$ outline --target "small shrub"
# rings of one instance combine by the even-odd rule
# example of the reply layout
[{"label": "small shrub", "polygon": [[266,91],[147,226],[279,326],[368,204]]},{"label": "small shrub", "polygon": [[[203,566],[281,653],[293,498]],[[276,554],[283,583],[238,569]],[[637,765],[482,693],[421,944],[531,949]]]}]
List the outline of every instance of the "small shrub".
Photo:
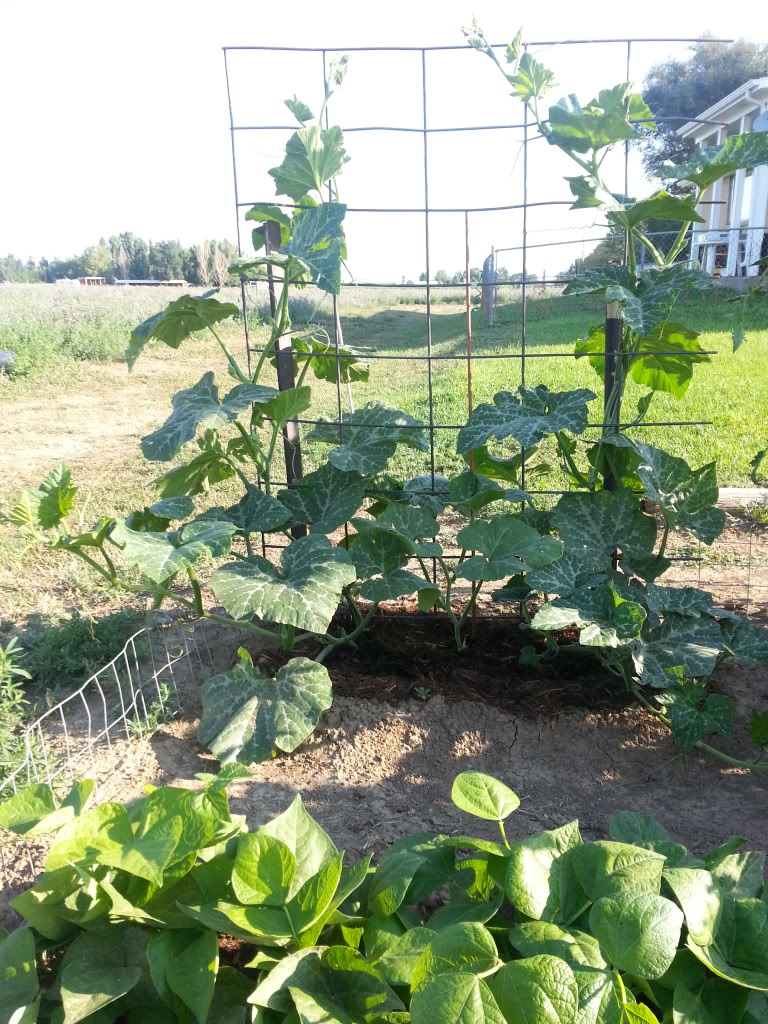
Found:
[{"label": "small shrub", "polygon": [[241,765],[228,765],[219,776],[200,775],[202,790],[158,787],[128,807],[113,802],[86,809],[94,783],[78,782],[60,804],[47,785],[32,785],[0,806],[0,824],[19,839],[53,835],[42,878],[10,903],[28,922],[0,942],[0,1014],[4,1020],[51,1022],[240,1022],[356,1024],[520,1024],[652,1024],[661,1020],[741,1023],[765,1019],[768,986],[762,853],[740,851],[745,839],[734,839],[695,857],[650,816],[624,811],[610,821],[608,840],[584,842],[576,822],[509,842],[503,823],[520,806],[518,796],[496,779],[471,771],[456,777],[451,795],[456,807],[500,829],[495,838],[422,833],[401,839],[383,853],[375,870],[369,858],[343,867],[344,855],[304,808],[300,796],[278,817],[249,834],[242,817],[229,813],[227,783],[250,774]]}]

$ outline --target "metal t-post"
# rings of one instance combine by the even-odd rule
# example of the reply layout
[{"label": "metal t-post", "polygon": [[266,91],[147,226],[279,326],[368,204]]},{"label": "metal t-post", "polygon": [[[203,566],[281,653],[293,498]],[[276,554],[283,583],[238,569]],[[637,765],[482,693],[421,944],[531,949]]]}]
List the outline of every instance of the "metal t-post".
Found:
[{"label": "metal t-post", "polygon": [[[283,428],[283,441],[287,487],[296,487],[296,481],[302,479],[303,473],[299,426],[297,420],[293,419],[286,422]],[[275,354],[278,387],[281,392],[295,388],[293,369],[291,335],[287,334],[277,338]],[[267,222],[264,226],[265,248],[268,255],[274,248],[278,248],[280,243],[279,225],[273,222]],[[276,302],[272,267],[268,265],[268,283],[271,313],[274,318],[276,312]],[[291,530],[294,537],[301,537],[307,534],[306,526],[296,525]]]},{"label": "metal t-post", "polygon": [[[603,434],[618,434],[620,419],[620,394],[617,389],[618,377],[618,356],[621,348],[622,326],[620,315],[620,303],[616,301],[607,304],[605,319],[605,376],[604,383]],[[616,491],[617,483],[612,473],[605,473],[604,478],[604,489]]]}]

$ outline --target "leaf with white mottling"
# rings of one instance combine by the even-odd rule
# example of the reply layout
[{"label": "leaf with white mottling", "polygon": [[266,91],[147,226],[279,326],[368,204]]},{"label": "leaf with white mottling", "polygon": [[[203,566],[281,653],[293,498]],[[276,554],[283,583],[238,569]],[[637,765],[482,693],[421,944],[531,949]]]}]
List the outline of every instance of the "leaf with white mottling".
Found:
[{"label": "leaf with white mottling", "polygon": [[342,415],[341,425],[328,421],[322,421],[305,438],[335,445],[329,455],[329,461],[340,470],[357,472],[366,475],[384,471],[398,444],[403,444],[423,452],[429,451],[422,423],[411,416],[381,402],[373,402],[352,413]]},{"label": "leaf with white mottling", "polygon": [[637,474],[643,484],[646,496],[660,505],[670,526],[680,526],[688,530],[706,544],[711,544],[722,531],[725,525],[725,512],[715,507],[719,494],[716,475],[716,464],[713,462],[693,471],[684,460],[670,455],[662,450],[637,441],[634,446],[643,459],[637,469]]},{"label": "leaf with white mottling", "polygon": [[231,422],[254,402],[266,403],[278,392],[275,388],[252,384],[239,384],[220,401],[213,372],[209,371],[192,387],[178,392],[172,399],[173,412],[162,426],[141,440],[142,453],[147,460],[167,462],[176,457],[183,445],[195,437],[198,426],[208,429],[218,429]]},{"label": "leaf with white mottling", "polygon": [[643,513],[639,500],[626,487],[615,491],[600,491],[593,493],[578,493],[562,495],[551,517],[552,525],[557,529],[568,551],[577,552],[600,553],[609,564],[612,552],[618,548],[625,555],[642,558],[651,554],[655,543],[657,527],[655,518]]},{"label": "leaf with white mottling", "polygon": [[266,559],[257,557],[224,565],[214,573],[210,585],[217,598],[234,618],[245,618],[254,615],[269,621],[282,623],[324,634],[337,608],[343,587],[355,581],[357,574],[348,553],[334,546],[322,535],[313,534],[293,541],[282,556],[282,567],[275,566]]},{"label": "leaf with white mottling", "polygon": [[176,573],[189,567],[204,554],[219,558],[230,551],[232,535],[237,531],[232,522],[196,520],[184,526],[178,531],[156,533],[131,530],[125,523],[117,522],[110,538],[117,544],[123,546],[123,555],[128,563],[134,565],[147,577],[155,583],[160,583]]},{"label": "leaf with white mottling", "polygon": [[735,703],[730,697],[719,694],[709,694],[703,685],[686,680],[656,697],[665,707],[665,711],[670,721],[676,747],[685,753],[692,749],[697,741],[710,734],[716,732],[728,737],[732,734]]},{"label": "leaf with white mottling", "polygon": [[650,631],[639,641],[633,654],[634,664],[643,684],[665,689],[675,682],[675,670],[680,668],[685,676],[708,676],[714,669],[719,652],[723,649],[720,628],[717,622],[709,618],[693,619],[670,613],[659,626]]},{"label": "leaf with white mottling", "polygon": [[249,486],[244,496],[234,505],[228,508],[216,506],[199,515],[198,521],[212,520],[232,523],[238,532],[247,534],[253,532],[268,532],[281,529],[291,521],[291,513],[284,503],[254,486]]},{"label": "leaf with white mottling", "polygon": [[587,424],[587,403],[597,396],[592,392],[583,388],[568,392],[551,392],[543,385],[535,388],[519,387],[518,396],[506,391],[495,394],[493,405],[483,403],[475,407],[466,425],[458,432],[457,451],[460,455],[482,445],[492,436],[500,440],[511,436],[525,448],[533,446],[548,434],[566,429],[575,434],[582,434]]},{"label": "leaf with white mottling", "polygon": [[315,533],[331,533],[352,519],[362,504],[365,491],[365,484],[359,473],[340,470],[330,463],[326,463],[320,469],[306,475],[292,488],[278,492],[278,500],[291,511],[294,523],[310,525]]},{"label": "leaf with white mottling", "polygon": [[203,713],[197,736],[223,764],[236,760],[246,764],[264,761],[275,756],[276,749],[291,753],[315,729],[321,715],[332,704],[332,685],[327,670],[321,664],[302,657],[293,659],[280,669],[274,679],[265,677],[244,660],[229,672],[219,674],[206,681],[201,690]]}]

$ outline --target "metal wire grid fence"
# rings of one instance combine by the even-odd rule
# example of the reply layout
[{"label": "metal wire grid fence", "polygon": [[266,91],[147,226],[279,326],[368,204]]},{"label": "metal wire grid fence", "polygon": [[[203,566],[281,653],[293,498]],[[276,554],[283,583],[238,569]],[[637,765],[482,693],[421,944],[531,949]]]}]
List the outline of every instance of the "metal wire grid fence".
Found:
[{"label": "metal wire grid fence", "polygon": [[[181,710],[183,703],[179,682],[188,674],[196,678],[214,667],[212,655],[204,634],[182,624],[141,628],[127,640],[122,650],[74,691],[42,713],[18,737],[19,762],[0,783],[0,802],[32,783],[42,783],[58,788],[84,778],[94,779],[96,797],[102,800],[118,787],[130,763],[128,752],[134,741],[152,733],[157,726]],[[0,846],[0,881],[5,889],[34,878],[42,868],[40,843],[22,841]]]},{"label": "metal wire grid fence", "polygon": [[[531,291],[545,285],[563,286],[565,277],[529,281],[530,251],[544,244],[584,243],[581,238],[554,243],[536,243],[529,240],[528,210],[539,207],[570,207],[573,201],[559,198],[531,201],[529,154],[533,124],[522,102],[523,119],[513,124],[430,126],[428,112],[430,53],[462,49],[470,60],[477,56],[467,45],[428,47],[333,47],[321,48],[238,46],[224,48],[238,249],[242,256],[242,213],[256,204],[271,204],[293,211],[302,205],[277,201],[271,196],[260,195],[244,200],[236,141],[240,132],[294,132],[297,127],[284,124],[239,124],[235,118],[230,63],[232,53],[245,51],[257,58],[266,52],[308,54],[318,58],[317,77],[324,90],[332,54],[362,53],[415,54],[420,58],[420,93],[413,101],[419,111],[421,127],[384,125],[339,125],[345,133],[418,133],[422,138],[420,165],[411,172],[422,182],[422,206],[347,206],[347,213],[389,216],[403,213],[422,215],[425,281],[418,284],[395,284],[385,281],[342,282],[342,288],[417,289],[424,292],[424,351],[420,354],[365,353],[365,360],[409,361],[426,366],[428,461],[424,494],[438,495],[435,436],[441,431],[458,431],[464,423],[437,423],[435,407],[435,367],[449,362],[466,364],[466,416],[473,410],[473,366],[484,360],[504,360],[517,367],[520,384],[530,382],[530,360],[576,358],[573,352],[543,351],[528,344],[528,302]],[[513,130],[522,131],[522,201],[500,206],[437,206],[430,202],[431,171],[430,142],[435,133]],[[502,353],[474,351],[472,335],[472,298],[475,290],[492,295],[484,300],[493,310],[493,293],[486,276],[479,286],[470,283],[470,240],[472,219],[480,214],[519,211],[522,219],[519,245],[508,247],[519,252],[522,266],[521,279],[492,282],[519,290],[519,330],[516,350]],[[463,290],[467,341],[461,354],[435,352],[435,291],[458,286],[433,282],[430,247],[430,219],[443,214],[462,215],[465,262]],[[285,438],[285,478],[275,485],[293,487],[302,475],[301,428],[316,426],[321,420],[300,417],[291,424]],[[626,78],[630,82],[633,47],[648,43],[695,43],[697,39],[624,38],[599,40],[532,41],[524,43],[524,48],[559,46],[612,44],[624,46]],[[618,429],[681,428],[692,430],[713,425],[710,420],[663,420],[640,423],[605,422],[605,398],[602,417],[588,425],[590,432],[608,426]],[[708,561],[699,544],[695,550],[682,548],[671,557],[689,569],[678,582],[704,582],[711,574],[702,569]],[[755,569],[764,567],[753,563],[753,535],[757,527],[750,526],[741,541],[746,547],[746,577],[738,605],[750,609]],[[335,359],[340,367],[342,338],[339,298],[332,295],[332,354],[310,354],[306,358]],[[279,389],[293,387],[289,340],[275,353]],[[248,281],[241,274],[241,292],[247,358],[264,351],[251,340],[248,321]],[[340,445],[344,440],[342,374],[337,372],[335,385],[336,429]],[[610,391],[610,367],[615,361],[619,333],[606,330],[606,397]],[[524,459],[520,471],[520,485],[533,495],[547,495],[550,501],[568,490],[529,486]],[[629,195],[629,142],[623,146],[624,192]],[[693,116],[655,119],[673,122],[696,122],[721,126],[724,122],[701,120]],[[325,128],[330,124],[333,99],[325,109]],[[262,539],[262,550],[284,547]],[[270,276],[270,290],[274,304],[274,284],[281,281]],[[388,424],[393,433],[404,428],[398,424]],[[661,348],[655,355],[673,354]],[[720,39],[709,42],[726,43],[732,40]]]}]

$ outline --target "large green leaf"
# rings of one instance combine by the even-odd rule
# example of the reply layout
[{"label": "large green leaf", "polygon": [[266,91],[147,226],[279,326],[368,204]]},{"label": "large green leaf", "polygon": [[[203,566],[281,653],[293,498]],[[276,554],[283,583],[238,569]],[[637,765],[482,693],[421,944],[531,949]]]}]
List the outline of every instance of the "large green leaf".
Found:
[{"label": "large green leaf", "polygon": [[348,947],[332,946],[323,951],[319,971],[313,976],[305,976],[302,987],[290,986],[289,990],[298,1013],[298,1019],[307,1024],[350,1024],[375,1019],[374,1015],[382,1014],[385,1020],[389,1012],[402,1010],[404,1005],[375,969],[356,951]]},{"label": "large green leaf", "polygon": [[632,1024],[625,1019],[622,993],[618,986],[615,972],[592,968],[572,966],[579,993],[579,1008],[575,1024]]},{"label": "large green leaf", "polygon": [[639,500],[625,487],[614,492],[606,491],[562,495],[551,517],[552,524],[558,531],[569,552],[598,553],[609,563],[612,552],[618,548],[626,556],[643,558],[651,554],[655,543],[657,528],[655,518],[643,513]]},{"label": "large green leaf", "polygon": [[64,1024],[74,1024],[94,1014],[134,988],[142,978],[142,968],[134,964],[139,958],[132,954],[124,932],[114,928],[108,935],[99,935],[83,932],[70,944],[65,953],[60,974],[61,996],[64,1012]]},{"label": "large green leaf", "polygon": [[674,165],[666,161],[657,171],[659,176],[668,179],[690,181],[703,190],[721,178],[741,168],[752,168],[768,163],[768,134],[764,132],[753,132],[729,137],[721,145],[695,150],[689,161],[680,165]]},{"label": "large green leaf", "polygon": [[549,536],[543,536],[516,516],[503,514],[489,521],[477,520],[461,530],[456,539],[463,549],[482,552],[466,559],[458,565],[455,571],[455,577],[476,581],[490,581],[499,580],[524,570],[536,569],[555,561],[560,557],[563,548],[558,540]]},{"label": "large green leaf", "polygon": [[177,531],[152,533],[132,530],[122,522],[117,523],[111,535],[112,541],[122,547],[125,560],[139,569],[143,575],[156,583],[160,583],[176,573],[187,568],[205,554],[215,557],[225,556],[231,548],[231,539],[237,528],[232,522],[215,520],[196,520]]},{"label": "large green leaf", "polygon": [[320,972],[320,961],[321,947],[309,947],[297,951],[286,956],[273,966],[269,972],[263,975],[259,983],[248,997],[248,1003],[286,1013],[293,1005],[288,991],[291,987],[311,991],[312,987],[318,983]]},{"label": "large green leaf", "polygon": [[593,392],[583,389],[566,392],[550,392],[544,385],[535,388],[519,387],[517,395],[503,391],[494,395],[494,405],[483,403],[475,407],[467,424],[458,432],[457,451],[460,455],[483,445],[491,436],[501,440],[511,436],[525,448],[533,446],[549,434],[566,429],[575,434],[582,434],[587,424],[587,403],[596,397]]},{"label": "large green leaf", "polygon": [[475,516],[482,508],[495,501],[504,500],[514,503],[533,500],[529,493],[520,489],[504,489],[494,480],[480,475],[470,470],[466,470],[450,480],[448,492],[449,502],[462,514],[470,518]]},{"label": "large green leaf", "polygon": [[335,125],[323,131],[319,126],[312,126],[295,132],[288,141],[283,162],[269,172],[275,182],[277,194],[286,195],[299,204],[312,191],[322,196],[323,185],[338,174],[348,159],[344,149],[342,130]]},{"label": "large green leaf", "polygon": [[262,832],[242,834],[238,839],[237,851],[232,872],[232,883],[235,894],[241,903],[281,906],[287,900],[296,870],[296,858],[286,844]]},{"label": "large green leaf", "polygon": [[659,893],[665,860],[664,856],[653,851],[625,843],[606,840],[580,845],[570,853],[570,864],[583,891],[592,900],[621,893],[635,894],[641,892]]},{"label": "large green leaf", "polygon": [[263,676],[245,658],[231,671],[214,676],[203,684],[201,691],[203,713],[197,736],[223,763],[237,760],[245,764],[264,761],[275,756],[277,749],[291,753],[315,729],[321,715],[332,704],[332,684],[325,667],[306,658],[293,658],[280,669],[274,679]]},{"label": "large green leaf", "polygon": [[676,196],[662,189],[649,198],[638,201],[619,210],[609,210],[607,214],[608,220],[629,229],[645,220],[650,219],[687,223],[696,222],[703,223],[705,219],[695,209],[692,198]]},{"label": "large green leaf", "polygon": [[336,858],[338,851],[331,839],[305,809],[300,796],[296,796],[287,809],[279,815],[262,826],[258,831],[277,839],[286,845],[296,859],[296,869],[289,894],[292,899],[307,881]]},{"label": "large green leaf", "polygon": [[728,651],[741,660],[749,662],[768,663],[768,632],[764,628],[753,626],[744,618],[737,617],[736,619],[725,618],[721,623],[721,631],[724,645]]},{"label": "large green leaf", "polygon": [[308,434],[306,439],[335,445],[329,455],[329,461],[337,468],[344,471],[355,471],[363,475],[382,472],[395,452],[397,444],[403,444],[423,452],[427,452],[429,447],[425,437],[422,423],[411,416],[381,402],[373,402],[354,412],[343,416],[341,426],[336,423],[323,421]]},{"label": "large green leaf", "polygon": [[18,1011],[34,1003],[39,991],[36,967],[35,935],[30,927],[19,928],[0,939],[0,1021],[4,1024],[14,1024],[19,1020]]},{"label": "large green leaf", "polygon": [[278,393],[275,388],[253,384],[239,384],[220,401],[217,387],[214,383],[214,373],[209,371],[191,388],[180,391],[172,398],[173,412],[162,426],[142,439],[141,446],[144,457],[149,461],[169,461],[176,457],[183,446],[195,437],[198,426],[208,429],[217,429],[231,422],[253,403],[266,403]]},{"label": "large green leaf", "polygon": [[218,937],[214,931],[206,930],[200,933],[194,934],[192,940],[173,956],[168,958],[164,966],[164,983],[192,1012],[198,1024],[206,1024],[213,997],[219,960]]},{"label": "large green leaf", "polygon": [[637,133],[627,119],[631,102],[636,106],[642,102],[637,95],[633,100],[629,84],[625,84],[603,91],[583,108],[574,97],[565,98],[549,108],[549,125],[548,140],[568,152],[587,153],[591,150],[600,150],[617,142],[637,138]]},{"label": "large green leaf", "polygon": [[570,966],[556,956],[542,954],[530,958],[508,962],[492,978],[489,985],[499,1007],[508,1021],[522,1020],[528,1024],[572,1024],[576,1019],[579,999],[578,986]]},{"label": "large green leaf", "polygon": [[670,455],[663,450],[636,441],[635,447],[643,459],[636,470],[647,496],[659,504],[670,527],[680,526],[688,530],[705,543],[711,544],[722,531],[725,524],[725,512],[715,507],[719,494],[716,475],[716,464],[713,462],[693,471],[684,460]]},{"label": "large green leaf", "polygon": [[334,547],[323,535],[313,534],[293,541],[282,556],[282,568],[274,565],[262,557],[256,557],[224,565],[214,573],[210,584],[216,597],[233,617],[238,619],[255,615],[268,621],[283,623],[319,633],[325,633],[336,610],[343,587],[355,581],[357,574],[347,551]]},{"label": "large green leaf", "polygon": [[630,365],[630,375],[635,382],[654,391],[666,392],[677,398],[683,397],[691,381],[695,364],[710,362],[710,357],[702,352],[698,333],[676,323],[666,321],[656,327],[647,335],[638,340]]},{"label": "large green leaf", "polygon": [[348,551],[356,569],[358,578],[365,579],[381,574],[389,574],[404,566],[414,551],[414,544],[406,536],[378,525],[376,521],[356,518],[351,521],[357,532],[349,538]]},{"label": "large green leaf", "polygon": [[395,913],[401,905],[416,875],[426,864],[425,859],[417,852],[406,850],[390,851],[388,856],[382,859],[372,879],[368,895],[368,908],[372,914],[383,917],[389,916]]},{"label": "large green leaf", "polygon": [[683,680],[674,687],[657,696],[658,701],[665,706],[666,713],[670,720],[676,747],[685,753],[692,749],[697,741],[710,734],[716,732],[728,737],[732,734],[735,703],[731,698],[721,694],[709,694],[703,685],[689,680]]},{"label": "large green leaf", "polygon": [[511,903],[522,913],[533,919],[552,920],[558,912],[560,903],[559,868],[558,860],[565,853],[581,844],[578,823],[574,821],[554,830],[542,832],[512,843],[504,879],[504,892]]},{"label": "large green leaf", "polygon": [[[715,667],[718,655],[723,648],[719,624],[710,618],[694,619],[668,613],[661,625],[649,631],[637,644],[633,654],[634,664],[643,684],[665,689],[675,682],[677,669],[687,676],[697,677],[710,675]],[[680,698],[685,706],[688,700],[681,691]],[[692,700],[700,690],[691,691],[689,696]]]},{"label": "large green leaf", "polygon": [[711,278],[699,269],[682,263],[667,268],[646,271],[637,287],[629,287],[618,285],[607,288],[606,297],[607,302],[618,301],[623,302],[623,317],[630,328],[642,337],[649,334],[659,325],[667,321],[680,291],[690,287],[701,290],[713,287]]},{"label": "large green leaf", "polygon": [[342,244],[342,224],[346,211],[346,205],[338,203],[326,202],[317,206],[297,213],[292,222],[292,236],[289,242],[282,247],[282,252],[299,259],[308,269],[311,279],[321,290],[338,295],[341,286],[340,267]]},{"label": "large green leaf", "polygon": [[239,307],[233,303],[224,303],[212,298],[185,295],[169,303],[165,310],[153,315],[133,329],[126,353],[126,359],[131,369],[147,343],[154,338],[174,349],[178,349],[182,343],[194,333],[240,313]]},{"label": "large green leaf", "polygon": [[365,483],[359,473],[340,470],[330,463],[326,463],[319,469],[305,476],[291,489],[278,492],[279,501],[292,512],[294,523],[311,525],[313,532],[324,534],[331,533],[349,521],[359,511],[365,492]]},{"label": "large green leaf", "polygon": [[617,969],[645,979],[659,978],[668,970],[675,956],[684,921],[682,911],[671,901],[652,893],[637,893],[625,892],[614,896],[603,897],[594,903],[589,918],[591,931],[600,943],[604,956]]},{"label": "large green leaf", "polygon": [[417,927],[409,930],[392,941],[372,963],[389,985],[411,985],[416,964],[426,948],[435,937],[435,932],[428,927]]},{"label": "large green leaf", "polygon": [[439,974],[414,992],[411,1002],[411,1024],[434,1024],[445,1021],[454,1024],[507,1024],[507,1018],[503,1015],[486,983],[471,973]]},{"label": "large green leaf", "polygon": [[764,992],[768,992],[768,971],[748,969],[731,965],[716,944],[706,947],[699,946],[689,937],[687,943],[688,948],[714,974],[739,986]]},{"label": "large green leaf", "polygon": [[199,515],[198,521],[212,520],[232,523],[239,533],[248,534],[254,532],[269,532],[283,529],[291,520],[291,512],[285,503],[267,494],[258,487],[249,485],[244,496],[234,505],[226,509],[219,506],[214,507]]}]

